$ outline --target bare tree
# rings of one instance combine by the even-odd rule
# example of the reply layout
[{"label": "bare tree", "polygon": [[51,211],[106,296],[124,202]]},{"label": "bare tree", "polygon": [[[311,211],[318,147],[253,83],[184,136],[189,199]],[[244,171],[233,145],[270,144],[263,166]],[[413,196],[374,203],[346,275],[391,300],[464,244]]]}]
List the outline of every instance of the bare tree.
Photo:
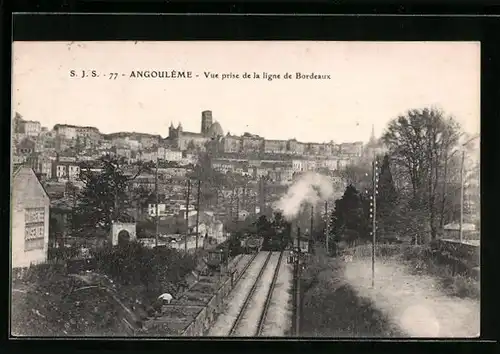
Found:
[{"label": "bare tree", "polygon": [[[421,110],[416,109],[408,111],[406,115],[398,117],[390,122],[382,138],[389,150],[393,161],[401,167],[410,183],[411,189],[411,198],[410,203],[413,209],[425,213],[431,233],[431,239],[435,238],[438,232],[438,226],[442,226],[442,222],[444,210],[443,205],[447,193],[445,189],[448,157],[457,143],[459,135],[459,125],[452,117],[446,118],[443,112],[433,108],[429,109],[425,108]],[[440,187],[440,182],[445,184]]]}]

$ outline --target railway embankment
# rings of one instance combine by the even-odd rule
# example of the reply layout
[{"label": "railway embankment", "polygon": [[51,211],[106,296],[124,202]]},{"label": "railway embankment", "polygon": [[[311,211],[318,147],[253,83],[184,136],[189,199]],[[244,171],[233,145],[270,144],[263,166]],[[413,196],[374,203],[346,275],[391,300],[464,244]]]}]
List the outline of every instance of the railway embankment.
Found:
[{"label": "railway embankment", "polygon": [[[329,258],[319,252],[311,258],[307,267],[302,276],[302,297],[301,336],[331,337],[476,337],[479,333],[479,300],[472,294],[464,294],[448,288],[442,279],[462,279],[464,275],[448,273],[448,266],[435,264],[423,250],[392,247],[378,247],[376,253],[374,286],[372,286],[371,246],[350,250],[352,258],[345,261],[344,258]],[[468,282],[474,281],[468,278]]]},{"label": "railway embankment", "polygon": [[369,299],[359,296],[344,274],[346,265],[342,260],[326,257],[323,250],[318,249],[314,255],[309,258],[306,268],[301,273],[301,283],[300,291],[301,307],[299,323],[299,337],[329,337],[346,338],[361,337],[365,338],[382,337],[400,337],[405,335],[400,328],[391,322],[390,318],[376,307]]},{"label": "railway embankment", "polygon": [[191,287],[180,297],[174,300],[168,305],[164,305],[161,310],[161,316],[148,319],[144,324],[144,329],[143,334],[149,336],[201,336],[208,330],[215,320],[217,314],[222,311],[226,298],[238,281],[248,263],[252,258],[248,255],[239,255],[230,262],[228,275],[199,276],[197,282]]}]

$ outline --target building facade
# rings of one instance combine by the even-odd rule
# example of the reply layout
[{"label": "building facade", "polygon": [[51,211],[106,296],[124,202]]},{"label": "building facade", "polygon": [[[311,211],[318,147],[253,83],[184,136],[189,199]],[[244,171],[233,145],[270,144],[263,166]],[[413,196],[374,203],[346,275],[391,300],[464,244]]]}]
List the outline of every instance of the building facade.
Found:
[{"label": "building facade", "polygon": [[14,173],[11,191],[11,238],[12,260],[12,268],[28,267],[32,264],[42,263],[46,261],[47,257],[49,237],[49,217],[50,199],[34,172],[31,168],[23,166],[16,169]]}]

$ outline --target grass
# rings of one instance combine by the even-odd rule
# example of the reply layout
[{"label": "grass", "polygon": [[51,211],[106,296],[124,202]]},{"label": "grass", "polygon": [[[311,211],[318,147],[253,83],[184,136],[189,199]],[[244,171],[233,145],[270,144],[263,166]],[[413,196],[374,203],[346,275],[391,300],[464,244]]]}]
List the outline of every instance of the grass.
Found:
[{"label": "grass", "polygon": [[[13,277],[13,288],[17,290],[12,293],[12,333],[18,335],[54,336],[69,335],[124,335],[124,328],[120,321],[121,317],[107,297],[98,291],[83,291],[72,294],[72,290],[88,285],[68,275],[65,265],[48,263],[30,267],[21,279]],[[97,253],[97,277],[92,281],[114,289],[122,302],[130,308],[136,299],[140,299],[146,308],[154,302],[159,294],[183,279],[196,265],[193,257],[184,257],[174,250],[148,250],[136,244],[129,247],[118,249],[104,249]]]},{"label": "grass", "polygon": [[[453,259],[448,255],[443,255],[433,250],[430,245],[407,245],[409,244],[395,245],[381,244],[376,246],[376,257],[377,261],[394,260],[402,264],[407,267],[411,274],[432,276],[437,280],[441,291],[446,295],[479,300],[480,296],[480,285],[479,281],[465,270],[465,266],[459,260]],[[372,251],[371,245],[364,245],[343,251],[356,257],[363,258],[371,257]],[[455,261],[455,270],[451,264]]]},{"label": "grass", "polygon": [[369,300],[358,297],[355,292],[345,280],[343,274],[343,266],[341,261],[327,258],[323,251],[317,249],[315,255],[311,257],[306,269],[302,275],[301,287],[302,292],[301,297],[303,302],[302,306],[301,331],[300,336],[325,337],[395,337],[402,336],[401,331],[389,321],[387,317],[373,306]]}]

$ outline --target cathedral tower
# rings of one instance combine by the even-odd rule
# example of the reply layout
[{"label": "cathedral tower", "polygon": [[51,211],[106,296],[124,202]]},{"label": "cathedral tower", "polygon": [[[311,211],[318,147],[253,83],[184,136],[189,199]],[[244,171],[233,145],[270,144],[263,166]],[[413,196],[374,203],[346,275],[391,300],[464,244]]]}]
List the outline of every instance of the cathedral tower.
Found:
[{"label": "cathedral tower", "polygon": [[212,118],[212,111],[207,110],[202,112],[201,129],[201,134],[205,135],[208,134],[208,133],[213,121]]}]

